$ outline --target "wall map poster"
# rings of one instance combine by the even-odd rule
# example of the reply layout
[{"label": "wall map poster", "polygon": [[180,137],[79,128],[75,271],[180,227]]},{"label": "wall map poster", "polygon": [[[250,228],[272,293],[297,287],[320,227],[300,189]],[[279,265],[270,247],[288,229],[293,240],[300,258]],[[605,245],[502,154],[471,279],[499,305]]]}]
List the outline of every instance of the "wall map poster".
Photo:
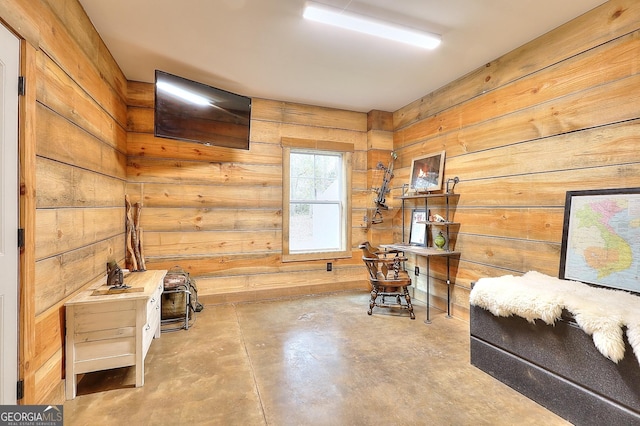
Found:
[{"label": "wall map poster", "polygon": [[569,191],[566,198],[563,237],[561,252],[560,278],[631,291],[640,293],[640,188],[625,189],[582,191]]}]

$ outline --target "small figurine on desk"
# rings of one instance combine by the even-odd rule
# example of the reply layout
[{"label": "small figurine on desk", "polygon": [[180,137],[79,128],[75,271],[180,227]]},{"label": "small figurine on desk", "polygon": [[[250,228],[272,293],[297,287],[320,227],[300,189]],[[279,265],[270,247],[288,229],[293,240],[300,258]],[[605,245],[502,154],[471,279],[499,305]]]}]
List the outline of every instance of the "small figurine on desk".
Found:
[{"label": "small figurine on desk", "polygon": [[107,284],[110,288],[110,290],[115,289],[126,289],[131,287],[124,284],[124,277],[122,269],[118,266],[116,262],[113,260],[107,263]]},{"label": "small figurine on desk", "polygon": [[433,221],[438,222],[442,222],[442,223],[446,222],[446,219],[440,215],[439,214],[435,214],[433,217]]}]

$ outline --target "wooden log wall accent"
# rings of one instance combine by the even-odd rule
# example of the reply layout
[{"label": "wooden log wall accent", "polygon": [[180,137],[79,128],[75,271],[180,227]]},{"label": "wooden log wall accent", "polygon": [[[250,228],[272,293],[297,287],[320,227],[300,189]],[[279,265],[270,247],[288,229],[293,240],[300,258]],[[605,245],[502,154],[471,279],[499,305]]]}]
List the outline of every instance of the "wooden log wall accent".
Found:
[{"label": "wooden log wall accent", "polygon": [[126,181],[126,80],[77,0],[8,0],[0,4],[0,18],[24,39],[22,72],[27,81],[25,98],[21,99],[21,226],[25,227],[26,245],[21,254],[21,345],[20,376],[25,382],[25,396],[20,402],[26,404],[61,404],[64,400],[64,302],[106,270],[105,264],[110,258],[122,263],[124,258],[124,193]]},{"label": "wooden log wall accent", "polygon": [[[371,202],[367,179],[367,163],[368,135],[366,114],[262,99],[253,99],[249,150],[239,150],[153,137],[153,84],[129,81],[127,164],[128,185],[126,191],[133,203],[140,201],[145,207],[142,212],[141,225],[144,229],[144,247],[148,269],[169,268],[178,265],[184,268],[196,279],[199,297],[209,303],[252,300],[281,296],[367,287],[357,243],[366,238],[367,228],[363,218]],[[333,260],[333,272],[326,272],[326,261],[282,262],[282,154],[281,141],[283,137],[325,140],[355,144],[353,175],[353,258]]]},{"label": "wooden log wall accent", "polygon": [[[393,220],[394,212],[393,208],[386,210],[380,209],[382,223],[372,223],[376,210],[374,201],[378,194],[372,190],[381,187],[384,176],[384,170],[378,168],[378,163],[388,167],[390,162],[393,149],[393,113],[375,110],[367,113],[367,187],[370,192],[367,208],[362,215],[367,218],[368,234],[366,240],[376,247],[382,244],[391,242],[393,238]],[[394,178],[390,181],[389,190],[398,184],[398,180]],[[387,206],[391,205],[392,194],[387,194]],[[362,221],[362,217],[358,219]]]},{"label": "wooden log wall accent", "polygon": [[[640,153],[638,149],[640,114],[636,97],[640,89],[640,3],[634,0],[612,0],[399,110],[394,113],[394,146],[399,155],[397,177],[407,182],[412,159],[422,154],[444,149],[447,153],[445,179],[457,176],[461,179],[455,190],[461,195],[454,211],[455,220],[461,223],[454,247],[463,253],[453,264],[453,315],[468,319],[468,297],[470,282],[485,276],[520,274],[533,269],[556,277],[559,269],[565,194],[569,190],[640,187]],[[431,259],[432,304],[446,310],[445,263],[440,259]],[[426,277],[423,273],[417,280],[419,297],[424,297]],[[416,264],[426,271],[426,260],[413,258],[410,267]],[[399,239],[401,215],[396,215],[395,235]]]}]

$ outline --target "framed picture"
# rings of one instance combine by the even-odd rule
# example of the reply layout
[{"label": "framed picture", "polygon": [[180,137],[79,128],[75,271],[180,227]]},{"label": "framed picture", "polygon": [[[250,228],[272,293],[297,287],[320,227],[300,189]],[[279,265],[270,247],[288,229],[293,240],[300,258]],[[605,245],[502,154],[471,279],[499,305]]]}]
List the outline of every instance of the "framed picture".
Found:
[{"label": "framed picture", "polygon": [[410,188],[417,193],[423,193],[440,190],[442,186],[442,182],[444,169],[445,155],[445,150],[437,153],[433,153],[425,156],[413,159],[411,169]]},{"label": "framed picture", "polygon": [[568,191],[566,195],[559,278],[578,281],[599,286],[615,288],[640,293],[640,217],[640,188]]},{"label": "framed picture", "polygon": [[427,243],[426,238],[426,228],[427,214],[425,210],[416,209],[412,211],[412,215],[410,231],[410,237],[409,241],[410,245],[422,246],[426,246]]}]

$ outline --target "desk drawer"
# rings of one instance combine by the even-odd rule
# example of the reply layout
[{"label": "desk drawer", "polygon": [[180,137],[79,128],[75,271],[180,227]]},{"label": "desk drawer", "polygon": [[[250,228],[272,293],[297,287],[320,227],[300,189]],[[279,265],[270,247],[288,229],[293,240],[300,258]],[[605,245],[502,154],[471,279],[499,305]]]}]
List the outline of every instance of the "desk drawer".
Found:
[{"label": "desk drawer", "polygon": [[158,306],[158,314],[147,323],[144,327],[142,331],[143,351],[143,358],[146,358],[146,355],[160,324],[159,305]]},{"label": "desk drawer", "polygon": [[143,352],[143,358],[145,358],[150,345],[160,326],[161,302],[161,297],[163,289],[162,280],[156,288],[154,292],[147,302],[147,308],[146,323],[142,330]]}]

